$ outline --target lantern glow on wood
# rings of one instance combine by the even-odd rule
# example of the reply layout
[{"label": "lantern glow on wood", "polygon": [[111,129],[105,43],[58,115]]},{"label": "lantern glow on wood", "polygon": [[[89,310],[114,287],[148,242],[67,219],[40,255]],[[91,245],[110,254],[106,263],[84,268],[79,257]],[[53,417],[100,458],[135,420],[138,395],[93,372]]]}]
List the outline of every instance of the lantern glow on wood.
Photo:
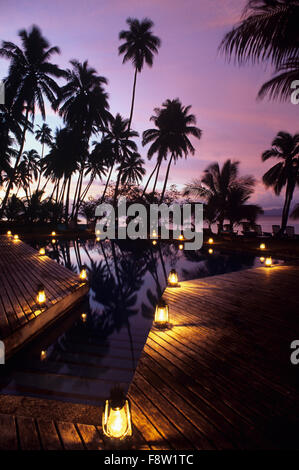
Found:
[{"label": "lantern glow on wood", "polygon": [[154,323],[156,327],[160,328],[164,328],[168,326],[169,318],[169,308],[165,301],[162,298],[158,303],[156,307],[155,314]]},{"label": "lantern glow on wood", "polygon": [[87,318],[87,314],[86,313],[82,313],[81,316],[83,322],[86,322]]},{"label": "lantern glow on wood", "polygon": [[271,257],[267,257],[265,261],[265,266],[270,267],[272,266],[272,259]]},{"label": "lantern glow on wood", "polygon": [[51,236],[55,237],[56,236],[56,232],[54,231],[52,231],[51,234]]},{"label": "lantern glow on wood", "polygon": [[12,232],[10,231],[11,230],[7,231],[7,236],[10,237],[12,236]]},{"label": "lantern glow on wood", "polygon": [[46,252],[45,253],[45,248],[43,247],[41,247],[39,251],[39,255],[42,256],[44,256]]},{"label": "lantern glow on wood", "polygon": [[129,402],[126,398],[122,389],[118,388],[113,388],[110,393],[110,399],[105,401],[105,405],[102,420],[102,427],[104,435],[112,439],[121,440],[132,435],[131,413],[130,408]]},{"label": "lantern glow on wood", "polygon": [[152,243],[154,246],[158,243],[157,242],[156,240],[153,240]]},{"label": "lantern glow on wood", "polygon": [[87,272],[86,267],[83,266],[81,269],[80,274],[79,276],[81,281],[86,281],[87,279]]},{"label": "lantern glow on wood", "polygon": [[14,242],[15,242],[19,241],[19,237],[16,233],[13,238]]},{"label": "lantern glow on wood", "polygon": [[209,254],[213,254],[213,250],[211,247],[208,251]]},{"label": "lantern glow on wood", "polygon": [[208,240],[208,244],[213,244],[214,242],[213,238],[209,238]]},{"label": "lantern glow on wood", "polygon": [[57,243],[56,242],[56,239],[52,239],[51,242],[53,244]]},{"label": "lantern glow on wood", "polygon": [[169,274],[168,279],[168,286],[171,287],[179,287],[178,279],[178,275],[175,269],[172,269]]},{"label": "lantern glow on wood", "polygon": [[264,263],[265,259],[264,257],[260,257],[260,262],[263,263]]},{"label": "lantern glow on wood", "polygon": [[266,245],[263,243],[260,244],[260,249],[263,250],[267,249],[266,248]]},{"label": "lantern glow on wood", "polygon": [[40,285],[38,288],[37,299],[37,303],[42,306],[45,304],[46,300],[46,298],[45,289],[43,285]]},{"label": "lantern glow on wood", "polygon": [[179,245],[179,250],[183,250],[184,249],[184,245],[182,244]]}]

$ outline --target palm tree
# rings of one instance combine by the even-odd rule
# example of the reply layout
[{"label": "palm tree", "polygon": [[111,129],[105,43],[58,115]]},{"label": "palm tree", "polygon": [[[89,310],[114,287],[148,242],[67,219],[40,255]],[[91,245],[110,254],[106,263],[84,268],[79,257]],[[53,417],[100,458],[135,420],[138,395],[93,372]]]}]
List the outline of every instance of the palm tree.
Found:
[{"label": "palm tree", "polygon": [[237,63],[242,64],[252,60],[253,63],[262,62],[270,62],[275,68],[275,72],[279,74],[263,85],[259,92],[259,97],[263,97],[268,93],[273,98],[290,99],[291,90],[290,85],[292,81],[299,78],[299,38],[298,33],[299,11],[299,4],[298,0],[249,0],[245,9],[241,22],[226,34],[219,48],[229,57],[234,56]]},{"label": "palm tree", "polygon": [[128,130],[129,121],[125,119],[118,113],[115,117],[110,119],[109,126],[101,129],[105,136],[104,141],[108,146],[109,144],[113,154],[113,162],[119,164],[117,179],[115,187],[113,202],[115,204],[117,199],[122,173],[124,166],[133,153],[137,151],[137,144],[131,139],[134,137],[138,137],[138,133],[132,130]]},{"label": "palm tree", "polygon": [[79,162],[79,176],[77,182],[76,193],[76,197],[74,201],[74,215],[76,220],[78,214],[80,201],[82,198],[82,187],[88,152],[89,140],[91,136],[107,125],[111,117],[109,111],[108,96],[103,87],[108,82],[105,77],[97,75],[96,70],[88,65],[88,60],[81,63],[76,60],[71,60],[72,69],[66,70],[66,76],[67,84],[61,88],[61,92],[59,98],[56,103],[56,107],[59,108],[59,113],[63,118],[64,122],[68,127],[73,129],[80,137],[85,146],[85,150]]},{"label": "palm tree", "polygon": [[226,206],[225,218],[229,220],[230,228],[231,233],[235,225],[239,225],[243,221],[245,220],[250,222],[251,226],[255,224],[257,216],[260,214],[263,214],[263,210],[259,205],[253,204],[246,204],[254,191],[254,186],[251,187],[237,186],[231,188],[228,195]]},{"label": "palm tree", "polygon": [[105,196],[112,174],[115,162],[115,156],[113,150],[113,144],[110,140],[106,140],[104,139],[100,142],[93,142],[94,148],[92,152],[91,151],[90,159],[95,170],[99,175],[99,171],[104,169],[109,171],[106,181],[105,187],[101,197],[101,204],[104,200]]},{"label": "palm tree", "polygon": [[263,181],[266,186],[273,186],[276,195],[280,194],[283,187],[286,186],[285,199],[282,215],[281,227],[278,235],[282,235],[284,233],[287,223],[290,209],[290,205],[293,197],[295,186],[299,184],[299,173],[298,169],[299,161],[299,134],[292,135],[286,132],[280,131],[273,140],[271,149],[265,151],[262,155],[262,160],[265,161],[271,158],[275,158],[282,160],[265,173],[263,177]]},{"label": "palm tree", "polygon": [[44,147],[46,144],[49,148],[50,147],[52,142],[52,132],[50,127],[45,123],[44,123],[40,126],[41,125],[36,126],[39,128],[35,131],[35,136],[36,140],[40,142],[42,145],[41,159],[39,165],[39,173],[38,182],[36,190],[38,193],[39,189],[43,170]]},{"label": "palm tree", "polygon": [[9,74],[5,81],[8,99],[9,108],[20,112],[25,111],[25,122],[23,126],[20,147],[2,204],[2,211],[5,206],[12,186],[15,173],[22,155],[25,141],[25,137],[28,127],[27,123],[30,115],[34,120],[35,108],[38,107],[44,120],[46,115],[44,100],[45,95],[52,105],[53,104],[60,88],[54,79],[64,75],[64,71],[57,66],[50,62],[52,55],[60,52],[58,47],[50,47],[49,42],[43,37],[39,28],[34,25],[29,32],[22,30],[18,33],[22,44],[22,48],[11,42],[4,41],[0,50],[0,57],[4,57],[10,60]]},{"label": "palm tree", "polygon": [[128,131],[130,131],[132,121],[135,97],[137,74],[141,72],[145,62],[148,66],[152,67],[153,63],[154,54],[157,54],[161,43],[160,39],[152,33],[151,29],[153,28],[154,24],[150,19],[146,18],[140,21],[135,18],[128,18],[126,21],[129,27],[129,30],[122,30],[119,34],[119,39],[125,41],[119,47],[119,55],[124,54],[123,63],[131,60],[135,70],[134,74],[134,78],[132,98],[130,114],[128,125]]},{"label": "palm tree", "polygon": [[143,132],[143,137],[142,144],[145,145],[152,142],[148,152],[149,159],[155,153],[157,153],[158,162],[157,173],[158,174],[162,160],[167,158],[169,152],[171,156],[167,168],[165,179],[160,201],[163,201],[168,179],[171,163],[179,158],[183,157],[187,158],[189,151],[193,156],[195,149],[189,139],[190,135],[199,139],[203,133],[199,128],[195,126],[196,122],[195,116],[189,113],[191,106],[183,106],[179,99],[170,100],[168,99],[162,104],[162,108],[157,108],[154,110],[155,114],[151,118],[157,128],[149,129]]},{"label": "palm tree", "polygon": [[138,184],[142,179],[145,173],[144,165],[144,161],[138,153],[133,153],[125,162],[123,166],[121,178],[121,184],[124,185],[125,183],[132,184]]},{"label": "palm tree", "polygon": [[[239,193],[238,201],[244,204],[253,191],[255,180],[250,176],[239,177],[239,162],[232,162],[228,159],[223,165],[221,170],[218,163],[214,163],[208,166],[205,170],[202,178],[193,180],[191,183],[186,185],[184,195],[191,195],[201,198],[209,204],[210,209],[217,211],[218,229],[219,234],[223,229],[223,224],[227,215],[230,214],[231,219],[234,223],[235,221],[232,215],[233,197],[236,198],[236,191]],[[237,205],[234,202],[234,207]]]},{"label": "palm tree", "polygon": [[[30,176],[30,180],[32,181],[32,175],[35,181],[39,178],[40,170],[39,161],[40,163],[40,157],[35,149],[30,149],[32,150],[23,152],[22,159],[21,163],[26,167],[27,171],[27,172]],[[31,194],[30,187],[29,188],[29,194]]]}]

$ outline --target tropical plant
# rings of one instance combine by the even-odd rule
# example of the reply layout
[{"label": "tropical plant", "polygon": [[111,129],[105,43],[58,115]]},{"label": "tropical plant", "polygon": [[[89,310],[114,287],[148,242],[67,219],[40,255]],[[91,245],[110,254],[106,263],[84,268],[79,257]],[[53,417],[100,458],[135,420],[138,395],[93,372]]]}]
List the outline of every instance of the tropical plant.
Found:
[{"label": "tropical plant", "polygon": [[121,184],[124,185],[125,183],[134,184],[139,184],[145,174],[145,170],[143,166],[144,165],[144,161],[138,153],[132,153],[126,160],[123,166],[121,178]]},{"label": "tropical plant", "polygon": [[2,204],[2,209],[4,208],[14,181],[15,173],[20,161],[24,146],[26,132],[28,128],[29,117],[34,118],[36,106],[40,109],[43,119],[45,119],[46,114],[45,110],[44,95],[53,104],[57,97],[59,87],[55,79],[64,75],[64,71],[57,66],[50,62],[52,55],[60,52],[58,47],[50,47],[49,42],[43,37],[39,28],[34,25],[30,31],[22,30],[18,33],[22,44],[22,48],[11,42],[3,41],[0,51],[0,57],[4,57],[10,60],[10,64],[8,76],[5,80],[6,92],[6,96],[9,109],[16,113],[25,112],[24,121],[20,142],[20,146]]},{"label": "tropical plant", "polygon": [[154,24],[150,19],[146,18],[140,21],[134,18],[128,18],[126,21],[129,27],[129,30],[122,30],[119,34],[119,39],[125,41],[119,47],[119,55],[124,54],[123,63],[131,60],[135,70],[130,115],[128,123],[128,131],[130,131],[132,121],[135,97],[137,74],[141,72],[145,63],[152,68],[154,55],[157,54],[161,43],[160,39],[153,34],[151,30]]},{"label": "tropical plant", "polygon": [[156,128],[149,129],[143,132],[142,145],[151,144],[148,151],[148,158],[151,158],[156,152],[158,161],[157,172],[158,175],[161,163],[170,153],[170,156],[160,200],[163,201],[168,179],[171,164],[173,160],[176,162],[178,158],[187,157],[189,153],[194,154],[195,150],[189,138],[190,135],[200,140],[202,132],[199,128],[195,126],[196,122],[195,116],[189,113],[191,106],[183,106],[179,99],[167,100],[163,103],[161,108],[154,108],[155,114],[150,118],[154,123]]},{"label": "tropical plant", "polygon": [[[232,225],[248,218],[253,221],[254,209],[243,208],[253,191],[255,180],[250,176],[239,176],[239,162],[228,160],[223,165],[221,170],[218,163],[214,163],[210,165],[205,169],[202,179],[196,179],[185,187],[184,195],[192,195],[198,198],[202,198],[209,206],[209,210],[215,218],[215,212],[217,213],[218,229],[219,234],[223,229],[223,225],[225,218],[229,219]],[[256,215],[260,208],[256,205]]]},{"label": "tropical plant", "polygon": [[299,13],[299,0],[249,0],[244,11],[243,16],[239,24],[226,34],[219,48],[229,57],[234,56],[237,63],[241,64],[251,61],[254,63],[260,62],[271,63],[275,68],[276,76],[263,85],[259,92],[259,97],[263,97],[267,94],[273,98],[290,99],[291,90],[290,85],[295,79],[299,79],[299,35],[298,31]]},{"label": "tropical plant", "polygon": [[285,196],[285,200],[282,215],[281,227],[278,235],[282,235],[284,232],[287,224],[291,203],[296,185],[299,185],[299,134],[292,135],[286,132],[280,131],[273,140],[271,149],[266,150],[262,155],[262,160],[265,161],[272,157],[283,161],[277,163],[264,174],[263,181],[265,185],[273,187],[276,195],[280,195],[281,192],[284,186],[286,186]]}]

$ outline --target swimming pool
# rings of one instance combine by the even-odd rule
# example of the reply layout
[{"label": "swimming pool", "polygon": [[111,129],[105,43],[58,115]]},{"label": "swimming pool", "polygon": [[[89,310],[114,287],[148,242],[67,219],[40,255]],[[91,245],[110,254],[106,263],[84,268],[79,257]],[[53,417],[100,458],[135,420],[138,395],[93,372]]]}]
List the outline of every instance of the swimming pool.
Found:
[{"label": "swimming pool", "polygon": [[[180,250],[179,243],[158,243],[154,247],[151,242],[127,241],[120,242],[87,240],[48,242],[46,248],[48,256],[72,270],[78,272],[83,264],[87,266],[90,290],[86,300],[68,313],[58,322],[1,369],[0,393],[32,396],[86,404],[100,405],[108,395],[113,384],[121,384],[126,391],[132,379],[137,363],[152,323],[155,306],[165,287],[168,274],[171,269],[175,268],[181,281],[230,272],[261,265],[260,260],[252,255],[228,254],[218,252],[215,246],[210,255],[207,246],[198,251],[188,251]],[[33,241],[32,245],[38,249],[42,244]]]}]

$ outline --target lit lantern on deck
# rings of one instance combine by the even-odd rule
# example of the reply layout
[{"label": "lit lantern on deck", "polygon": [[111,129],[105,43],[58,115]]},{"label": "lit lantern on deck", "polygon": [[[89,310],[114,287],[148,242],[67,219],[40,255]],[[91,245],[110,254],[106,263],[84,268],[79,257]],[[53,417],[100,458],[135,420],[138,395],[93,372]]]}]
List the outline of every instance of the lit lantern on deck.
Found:
[{"label": "lit lantern on deck", "polygon": [[54,231],[52,231],[51,234],[52,237],[55,237],[56,236],[56,232]]},{"label": "lit lantern on deck", "polygon": [[265,266],[267,267],[271,267],[272,265],[272,259],[271,257],[267,257],[265,261]]},{"label": "lit lantern on deck", "polygon": [[264,263],[265,259],[264,257],[261,257],[259,258],[261,263]]},{"label": "lit lantern on deck", "polygon": [[45,305],[46,299],[45,289],[43,285],[40,285],[38,288],[37,299],[37,303],[41,306]]},{"label": "lit lantern on deck", "polygon": [[43,361],[46,359],[47,355],[47,354],[46,350],[42,350],[40,354],[40,360]]},{"label": "lit lantern on deck", "polygon": [[211,247],[208,251],[209,254],[213,254],[213,250]]},{"label": "lit lantern on deck", "polygon": [[100,242],[100,237],[96,237],[96,241],[99,242]]},{"label": "lit lantern on deck", "polygon": [[152,238],[157,238],[158,236],[156,230],[154,229],[152,233]]},{"label": "lit lantern on deck", "polygon": [[155,240],[153,240],[152,243],[154,246],[157,245],[157,241]]},{"label": "lit lantern on deck", "polygon": [[57,243],[56,242],[56,239],[52,239],[51,242],[53,244]]},{"label": "lit lantern on deck", "polygon": [[85,266],[84,265],[81,269],[80,274],[79,276],[81,281],[86,281],[87,279],[87,271]]},{"label": "lit lantern on deck", "polygon": [[81,316],[82,321],[85,322],[86,322],[87,318],[87,314],[86,313],[82,313]]},{"label": "lit lantern on deck", "polygon": [[263,250],[267,249],[266,248],[266,245],[263,243],[260,244],[260,249]]},{"label": "lit lantern on deck", "polygon": [[213,244],[214,242],[213,238],[209,238],[208,240],[208,244]]},{"label": "lit lantern on deck", "polygon": [[169,308],[165,301],[161,298],[156,307],[155,314],[154,323],[156,327],[160,328],[164,328],[168,326],[169,318]]},{"label": "lit lantern on deck", "polygon": [[99,236],[100,236],[101,233],[99,229],[96,230],[96,235]]},{"label": "lit lantern on deck", "polygon": [[10,231],[11,230],[7,231],[7,236],[10,237],[12,236],[12,232]]},{"label": "lit lantern on deck", "polygon": [[172,269],[169,274],[168,279],[168,286],[171,287],[177,287],[179,286],[178,279],[178,275],[175,269]]},{"label": "lit lantern on deck", "polygon": [[112,439],[121,440],[127,437],[132,435],[131,413],[130,408],[129,402],[126,398],[122,389],[118,387],[116,387],[110,391],[110,399],[105,401],[105,406],[103,415],[102,420],[102,427],[104,435]]},{"label": "lit lantern on deck", "polygon": [[184,245],[182,244],[179,245],[179,250],[183,250],[184,249]]},{"label": "lit lantern on deck", "polygon": [[13,238],[14,242],[15,242],[19,241],[19,237],[16,233]]},{"label": "lit lantern on deck", "polygon": [[178,240],[182,240],[183,242],[184,238],[183,234],[180,234],[178,238]]},{"label": "lit lantern on deck", "polygon": [[39,251],[39,255],[42,256],[44,256],[46,252],[44,247],[41,247]]}]

